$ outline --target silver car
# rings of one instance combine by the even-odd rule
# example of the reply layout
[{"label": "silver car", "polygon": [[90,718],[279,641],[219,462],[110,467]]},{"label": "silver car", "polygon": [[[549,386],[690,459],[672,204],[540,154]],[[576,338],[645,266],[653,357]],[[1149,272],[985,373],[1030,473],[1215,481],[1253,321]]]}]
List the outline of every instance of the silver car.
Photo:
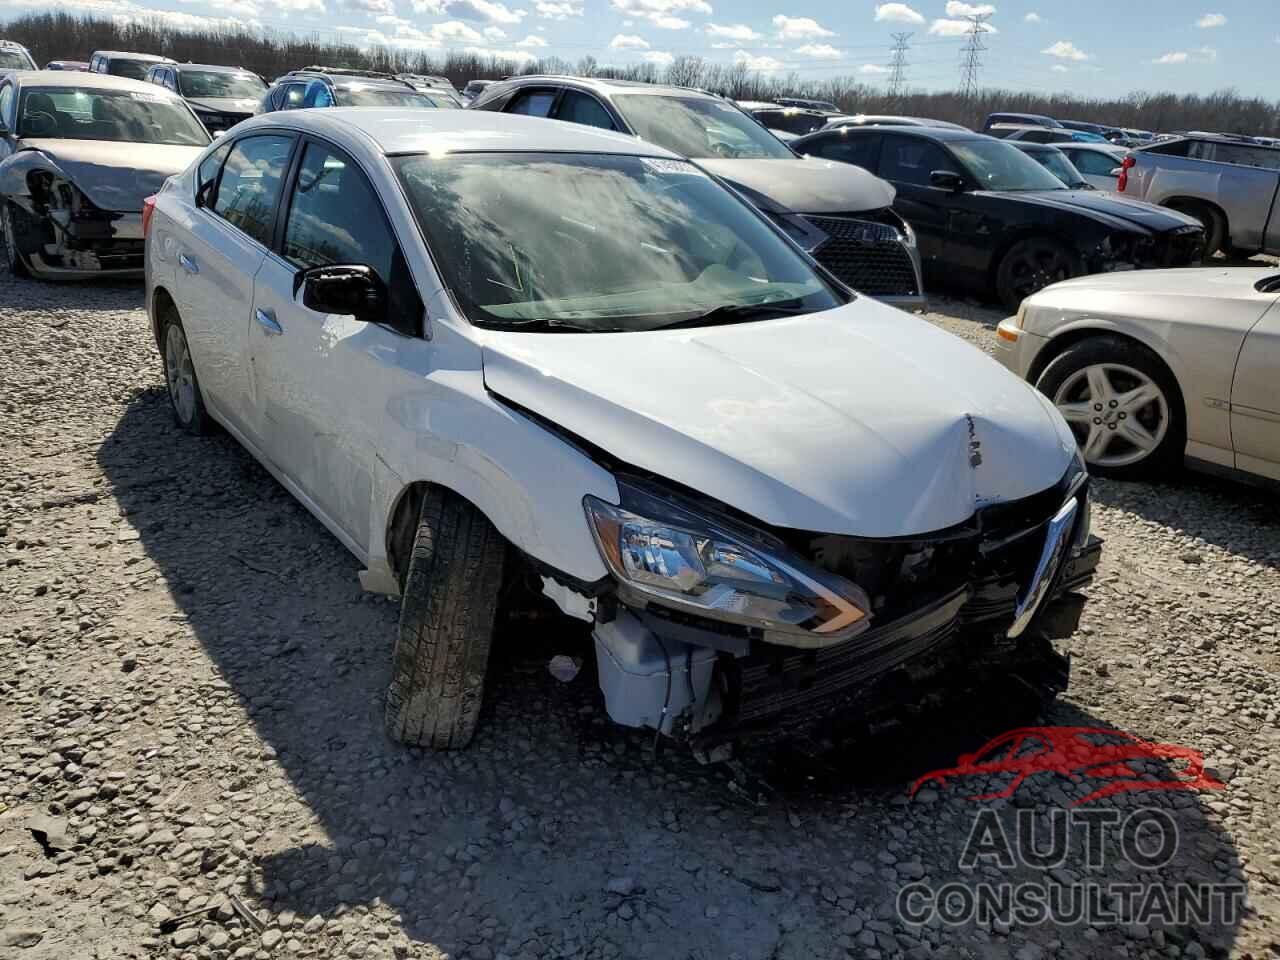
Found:
[{"label": "silver car", "polygon": [[82,279],[108,274],[141,277],[143,266],[143,199],[156,192],[167,178],[187,168],[211,139],[184,99],[154,84],[107,75],[77,72],[23,71],[6,75],[0,82],[0,187],[0,219],[7,263],[12,273],[50,279]]},{"label": "silver car", "polygon": [[1024,300],[1017,315],[999,324],[996,355],[1006,367],[1034,384],[1052,400],[1073,430],[1092,473],[1125,477],[1154,474],[1185,461],[1191,467],[1253,479],[1280,481],[1280,275],[1275,267],[1144,271],[1089,276],[1055,284]]}]

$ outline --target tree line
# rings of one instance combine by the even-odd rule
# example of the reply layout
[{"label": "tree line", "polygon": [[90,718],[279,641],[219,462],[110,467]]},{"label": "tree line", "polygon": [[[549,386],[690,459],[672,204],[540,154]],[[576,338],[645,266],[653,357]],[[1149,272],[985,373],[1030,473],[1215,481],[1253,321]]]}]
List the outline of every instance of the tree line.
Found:
[{"label": "tree line", "polygon": [[27,14],[5,23],[0,36],[26,45],[40,64],[52,59],[87,59],[95,49],[127,50],[165,55],[177,60],[242,66],[270,80],[291,69],[313,64],[389,72],[411,72],[446,76],[458,87],[470,80],[536,73],[572,74],[677,84],[710,90],[743,100],[768,100],[788,96],[830,101],[848,113],[895,113],[936,118],[977,128],[988,113],[998,110],[1032,113],[1156,131],[1206,130],[1257,135],[1280,135],[1280,102],[1244,97],[1230,88],[1202,95],[1136,92],[1114,98],[1082,97],[1066,92],[1052,95],[989,88],[968,99],[955,92],[911,91],[897,98],[852,77],[810,79],[794,74],[761,74],[742,64],[715,63],[696,56],[682,56],[665,66],[650,64],[610,66],[588,56],[573,64],[556,56],[533,60],[507,60],[460,50],[410,51],[381,46],[361,47],[351,43],[266,29],[230,26],[181,29],[161,19],[114,20],[60,13]]}]

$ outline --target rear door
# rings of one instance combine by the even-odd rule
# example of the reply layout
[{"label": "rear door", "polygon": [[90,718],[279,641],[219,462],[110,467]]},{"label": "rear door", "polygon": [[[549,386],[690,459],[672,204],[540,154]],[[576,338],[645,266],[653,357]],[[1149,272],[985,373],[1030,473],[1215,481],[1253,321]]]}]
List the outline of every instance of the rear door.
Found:
[{"label": "rear door", "polygon": [[263,133],[240,138],[217,149],[201,166],[194,214],[187,229],[175,232],[177,268],[176,299],[208,404],[256,445],[259,439],[253,427],[246,333],[252,317],[254,280],[271,242],[283,180],[296,139],[289,133]]},{"label": "rear door", "polygon": [[534,87],[522,88],[514,94],[503,108],[503,112],[547,118],[552,116],[559,91],[557,87]]},{"label": "rear door", "polygon": [[830,160],[849,163],[860,167],[874,174],[878,172],[882,138],[879,133],[856,130],[840,129],[827,132],[806,141],[802,149],[805,154],[817,156]]},{"label": "rear door", "polygon": [[[410,378],[420,392],[422,371],[402,371],[397,362],[419,339],[422,312],[400,245],[368,177],[346,153],[324,141],[307,138],[288,191],[277,253],[268,254],[257,277],[250,340],[258,425],[274,460],[326,519],[341,530],[360,553],[368,549],[376,441],[361,425],[382,420],[397,375]],[[358,264],[372,267],[385,286],[397,317],[410,317],[412,330],[362,322],[350,316],[321,314],[303,305],[301,289],[295,289],[301,270],[335,264]]]},{"label": "rear door", "polygon": [[1231,433],[1237,468],[1280,481],[1280,304],[1273,304],[1271,308],[1249,332],[1240,351],[1232,387],[1231,404]]}]

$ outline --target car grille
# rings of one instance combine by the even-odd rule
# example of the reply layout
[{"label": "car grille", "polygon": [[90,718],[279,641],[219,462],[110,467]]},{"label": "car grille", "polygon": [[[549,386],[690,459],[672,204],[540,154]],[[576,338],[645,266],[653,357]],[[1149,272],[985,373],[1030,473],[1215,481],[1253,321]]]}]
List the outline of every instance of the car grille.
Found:
[{"label": "car grille", "polygon": [[871,296],[916,296],[920,294],[914,264],[902,240],[902,235],[894,226],[872,220],[809,216],[805,219],[830,237],[813,251],[814,258],[850,287]]}]

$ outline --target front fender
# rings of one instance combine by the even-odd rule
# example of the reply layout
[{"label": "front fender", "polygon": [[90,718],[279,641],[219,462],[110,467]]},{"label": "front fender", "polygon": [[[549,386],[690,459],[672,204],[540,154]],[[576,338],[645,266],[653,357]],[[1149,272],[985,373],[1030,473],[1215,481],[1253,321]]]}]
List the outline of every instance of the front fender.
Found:
[{"label": "front fender", "polygon": [[34,173],[45,173],[56,179],[70,180],[54,160],[39,150],[21,148],[0,163],[0,194],[17,203],[29,212],[39,214],[39,196],[33,197],[30,175]]}]

